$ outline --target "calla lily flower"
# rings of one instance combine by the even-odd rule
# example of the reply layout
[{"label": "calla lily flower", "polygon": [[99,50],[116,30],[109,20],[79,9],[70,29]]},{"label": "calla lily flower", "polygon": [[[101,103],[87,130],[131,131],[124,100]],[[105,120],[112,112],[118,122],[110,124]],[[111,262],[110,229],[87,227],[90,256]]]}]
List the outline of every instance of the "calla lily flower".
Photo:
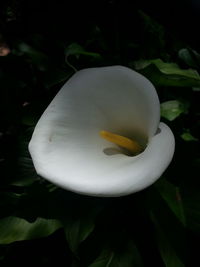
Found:
[{"label": "calla lily flower", "polygon": [[[78,193],[93,196],[111,197],[127,195],[141,190],[149,186],[159,178],[168,166],[172,159],[174,151],[175,143],[173,134],[168,126],[160,121],[160,103],[154,86],[142,75],[126,67],[120,66],[105,67],[84,69],[75,73],[64,85],[47,108],[36,125],[29,147],[35,168],[38,174],[49,181],[65,189]],[[137,144],[139,149],[134,153],[127,152],[128,143],[132,141]],[[127,143],[123,148],[118,145],[123,142]],[[113,138],[119,140],[118,144]]]}]

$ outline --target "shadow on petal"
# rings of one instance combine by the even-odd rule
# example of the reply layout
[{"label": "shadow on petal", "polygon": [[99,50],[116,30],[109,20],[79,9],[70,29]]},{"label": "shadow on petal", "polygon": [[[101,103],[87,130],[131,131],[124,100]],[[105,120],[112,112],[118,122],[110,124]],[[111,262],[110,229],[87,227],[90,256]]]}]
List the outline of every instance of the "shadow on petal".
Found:
[{"label": "shadow on petal", "polygon": [[160,134],[161,133],[161,129],[159,128],[158,128],[155,134],[156,135]]},{"label": "shadow on petal", "polygon": [[108,147],[108,148],[103,149],[103,153],[108,156],[112,156],[114,155],[121,154],[125,156],[132,157],[136,155],[130,154],[132,153],[127,150],[122,148],[111,147]]}]

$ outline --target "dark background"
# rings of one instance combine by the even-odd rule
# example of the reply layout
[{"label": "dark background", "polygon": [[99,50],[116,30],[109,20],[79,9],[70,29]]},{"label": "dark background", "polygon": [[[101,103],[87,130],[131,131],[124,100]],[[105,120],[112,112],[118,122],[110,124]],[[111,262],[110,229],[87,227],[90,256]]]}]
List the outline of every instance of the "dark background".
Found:
[{"label": "dark background", "polygon": [[[30,138],[34,125],[50,101],[68,77],[74,72],[66,62],[66,55],[67,47],[73,43],[77,43],[89,51],[100,54],[100,58],[71,55],[70,63],[78,69],[89,67],[120,64],[126,65],[135,60],[144,59],[161,58],[165,61],[174,61],[180,63],[176,53],[182,48],[187,46],[200,52],[199,22],[200,10],[200,5],[198,1],[123,1],[45,1],[26,1],[14,0],[12,1],[3,1],[0,6],[0,46],[8,47],[12,52],[5,57],[0,57],[0,143],[1,147],[0,158],[2,205],[1,218],[14,214],[30,219],[31,212],[27,212],[28,208],[21,207],[4,197],[5,192],[13,192],[21,194],[27,191],[26,185],[20,188],[13,186],[13,182],[21,177],[19,159],[27,153],[27,143]],[[42,266],[70,266],[73,257],[62,232],[58,231],[49,237],[38,240],[18,242],[7,246],[1,246],[0,257],[3,267],[12,264],[19,264],[31,266],[38,264]],[[193,181],[197,180],[193,159],[199,158],[197,143],[184,144],[178,138],[175,158],[167,173],[169,181],[186,192],[186,188],[193,188],[188,195],[198,192],[199,181],[192,187]],[[131,231],[131,235],[136,239],[142,255],[144,266],[165,266],[157,249],[154,240],[149,242],[154,234],[151,221],[142,214],[139,220],[133,221],[129,208],[122,213],[129,229],[132,224],[145,229],[141,241],[137,231]],[[197,93],[188,93],[187,88],[169,89],[157,87],[161,102],[174,98],[187,98],[193,104],[188,116],[170,124],[176,136],[180,135],[180,129],[189,128],[197,138],[199,134],[197,119],[199,117]],[[110,211],[117,205],[124,211],[124,205],[128,206],[146,197],[145,193],[138,196],[128,197],[121,200],[109,201],[102,216],[99,220],[100,225],[103,215],[107,216],[111,222],[116,221],[122,223],[120,215]],[[186,232],[190,249],[190,253],[188,266],[192,266],[191,261],[198,257],[198,248],[194,244],[199,241],[199,234],[189,227]],[[160,25],[144,22],[139,12],[146,14]],[[38,204],[34,197],[29,203],[31,208]],[[87,253],[87,248],[81,247],[80,257]],[[35,207],[32,217],[41,215]],[[107,231],[112,231],[112,227],[109,225]],[[36,176],[32,166],[31,172]],[[114,233],[119,231],[116,226]],[[92,236],[90,242],[96,237]],[[25,43],[29,47],[24,47]],[[33,196],[38,191],[34,191]],[[28,196],[32,196],[29,191]]]}]

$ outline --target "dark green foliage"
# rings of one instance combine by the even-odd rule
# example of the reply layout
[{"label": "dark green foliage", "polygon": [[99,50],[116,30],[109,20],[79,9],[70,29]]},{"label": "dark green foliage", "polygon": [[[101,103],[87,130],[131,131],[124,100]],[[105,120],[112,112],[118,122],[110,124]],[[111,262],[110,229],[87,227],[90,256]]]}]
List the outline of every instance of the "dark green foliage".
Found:
[{"label": "dark green foliage", "polygon": [[[180,9],[188,6],[184,0],[164,7],[172,12],[173,17],[162,25],[155,18],[164,19],[156,12],[152,12],[152,3],[130,4],[126,1],[94,1],[90,5],[86,2],[72,1],[66,4],[46,1],[28,1],[15,0],[2,2],[0,12],[0,52],[9,47],[10,51],[7,56],[0,56],[0,109],[1,114],[0,139],[0,266],[19,264],[30,266],[111,267],[153,266],[174,267],[192,266],[192,260],[198,259],[199,252],[195,244],[200,238],[200,184],[199,180],[200,164],[199,142],[200,118],[199,99],[200,89],[200,57],[195,40],[187,37],[191,36],[184,27],[179,33],[179,22],[172,30],[170,23],[179,18]],[[77,195],[63,190],[47,182],[37,175],[28,151],[28,143],[38,119],[65,81],[78,69],[110,65],[121,64],[136,69],[152,81],[156,88],[161,102],[161,117],[173,130],[176,140],[176,149],[174,158],[170,166],[160,180],[149,188],[133,195],[115,199],[111,198],[104,199]],[[182,31],[187,33],[182,40]],[[189,21],[184,16],[184,21]]]}]

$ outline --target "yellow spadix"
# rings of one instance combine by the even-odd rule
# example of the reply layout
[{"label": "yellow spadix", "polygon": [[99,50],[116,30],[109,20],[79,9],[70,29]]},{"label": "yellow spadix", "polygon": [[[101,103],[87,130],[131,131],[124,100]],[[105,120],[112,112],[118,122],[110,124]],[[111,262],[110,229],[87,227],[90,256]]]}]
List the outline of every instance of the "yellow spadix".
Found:
[{"label": "yellow spadix", "polygon": [[134,155],[141,153],[143,149],[141,145],[139,143],[132,139],[130,139],[126,137],[116,134],[106,131],[102,130],[104,131],[100,131],[100,136],[108,141],[109,141],[123,148],[124,148],[130,152]]}]

